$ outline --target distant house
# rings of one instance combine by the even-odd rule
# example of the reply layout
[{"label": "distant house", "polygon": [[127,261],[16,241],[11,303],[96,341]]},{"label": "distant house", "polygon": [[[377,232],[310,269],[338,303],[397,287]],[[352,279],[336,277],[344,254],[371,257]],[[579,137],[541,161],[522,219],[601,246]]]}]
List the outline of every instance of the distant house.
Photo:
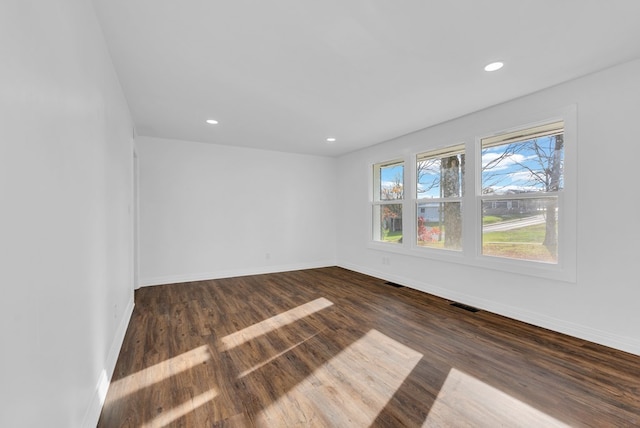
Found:
[{"label": "distant house", "polygon": [[418,217],[422,218],[428,222],[437,222],[441,220],[440,209],[440,204],[427,203],[418,205]]},{"label": "distant house", "polygon": [[[540,199],[510,199],[508,200],[492,200],[483,202],[483,213],[486,215],[497,215],[495,216],[538,214],[546,209],[545,201]],[[438,203],[425,203],[418,205],[418,217],[422,218],[427,222],[437,222],[442,221],[441,208],[445,206]]]},{"label": "distant house", "polygon": [[516,214],[520,215],[525,214],[537,214],[546,209],[545,201],[540,199],[513,199],[509,200],[499,200],[485,201],[483,204],[483,214],[488,215],[511,215]]}]

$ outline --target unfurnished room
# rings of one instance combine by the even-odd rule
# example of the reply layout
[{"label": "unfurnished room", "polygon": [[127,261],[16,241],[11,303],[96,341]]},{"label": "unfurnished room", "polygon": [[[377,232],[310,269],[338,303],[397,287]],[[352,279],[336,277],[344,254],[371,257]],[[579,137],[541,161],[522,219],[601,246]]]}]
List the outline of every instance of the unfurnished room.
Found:
[{"label": "unfurnished room", "polygon": [[640,117],[640,2],[633,0],[342,1],[256,0],[0,0],[0,192],[1,310],[0,427],[640,427],[640,236],[638,179],[633,178],[640,152],[635,129]]}]

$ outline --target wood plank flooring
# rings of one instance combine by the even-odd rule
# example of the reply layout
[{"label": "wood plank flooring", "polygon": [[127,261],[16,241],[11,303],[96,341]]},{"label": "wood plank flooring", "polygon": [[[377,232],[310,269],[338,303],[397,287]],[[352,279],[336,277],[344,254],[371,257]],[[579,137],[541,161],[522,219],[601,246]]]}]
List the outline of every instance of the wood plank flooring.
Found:
[{"label": "wood plank flooring", "polygon": [[615,427],[640,426],[640,357],[514,321],[485,311],[473,313],[450,305],[448,301],[407,288],[394,288],[381,280],[338,268],[310,270],[150,287],[137,290],[134,313],[121,351],[98,427],[479,427],[550,427],[554,426]]}]

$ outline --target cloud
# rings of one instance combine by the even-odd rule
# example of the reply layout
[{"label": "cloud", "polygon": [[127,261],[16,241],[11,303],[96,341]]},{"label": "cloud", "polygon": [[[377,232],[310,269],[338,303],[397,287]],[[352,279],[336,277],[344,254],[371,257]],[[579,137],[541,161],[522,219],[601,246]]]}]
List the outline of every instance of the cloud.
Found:
[{"label": "cloud", "polygon": [[[523,163],[532,158],[531,156],[527,157],[520,154],[512,154],[507,156],[503,159],[497,163],[491,166],[490,171],[497,171],[507,169],[519,163]],[[502,156],[502,152],[486,152],[482,154],[482,168],[484,169],[488,165],[496,160]]]}]

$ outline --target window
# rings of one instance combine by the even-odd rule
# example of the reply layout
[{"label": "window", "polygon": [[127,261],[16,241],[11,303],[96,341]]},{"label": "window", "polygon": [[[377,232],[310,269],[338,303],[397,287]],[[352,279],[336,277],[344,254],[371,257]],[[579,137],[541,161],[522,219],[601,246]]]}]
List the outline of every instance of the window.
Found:
[{"label": "window", "polygon": [[461,251],[462,247],[462,199],[464,188],[464,180],[465,164],[464,145],[457,145],[446,149],[419,154],[416,158],[416,178],[417,245],[421,247],[427,247]]},{"label": "window", "polygon": [[373,240],[382,242],[399,244],[402,243],[404,186],[404,164],[401,160],[391,162],[377,164],[373,166],[373,176],[374,190],[372,207],[373,221]]},{"label": "window", "polygon": [[[425,147],[383,163],[371,162],[366,170],[370,178],[368,221],[369,249],[501,271],[572,282],[576,281],[577,149],[577,116],[575,106],[569,106],[527,119],[527,124],[488,134],[458,130],[463,135],[454,138],[461,143],[436,148],[427,140],[431,134],[443,138],[439,132],[424,131]],[[501,129],[503,117],[483,124],[484,129]],[[389,264],[388,257],[382,256],[382,264]]]},{"label": "window", "polygon": [[555,122],[549,124],[487,138],[481,139],[481,192],[479,196],[481,207],[482,242],[481,249],[482,255],[495,257],[558,264],[559,235],[558,230],[559,202],[564,186],[564,122]]}]

